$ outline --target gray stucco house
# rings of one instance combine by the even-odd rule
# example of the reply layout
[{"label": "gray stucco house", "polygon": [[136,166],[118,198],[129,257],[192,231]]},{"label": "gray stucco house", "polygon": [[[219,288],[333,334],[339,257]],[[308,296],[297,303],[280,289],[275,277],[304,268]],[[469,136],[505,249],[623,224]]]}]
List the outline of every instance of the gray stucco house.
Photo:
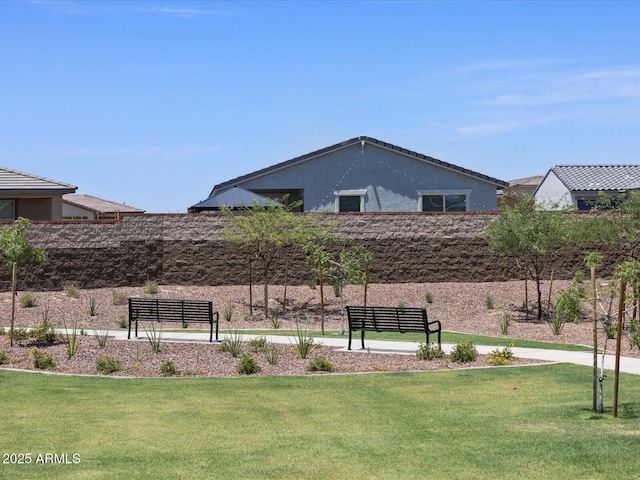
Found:
[{"label": "gray stucco house", "polygon": [[[506,182],[366,136],[360,136],[224,182],[215,186],[209,195],[209,199],[215,198],[231,188],[238,187],[264,197],[279,200],[287,196],[289,202],[302,200],[300,210],[308,212],[393,212],[492,211],[497,209],[497,190],[509,186]],[[192,211],[206,211],[206,200],[188,209]]]},{"label": "gray stucco house", "polygon": [[602,192],[612,199],[633,190],[640,190],[640,165],[560,165],[551,167],[534,193],[536,202],[550,206],[556,205],[560,207],[574,206],[579,210],[590,210],[599,193]]}]

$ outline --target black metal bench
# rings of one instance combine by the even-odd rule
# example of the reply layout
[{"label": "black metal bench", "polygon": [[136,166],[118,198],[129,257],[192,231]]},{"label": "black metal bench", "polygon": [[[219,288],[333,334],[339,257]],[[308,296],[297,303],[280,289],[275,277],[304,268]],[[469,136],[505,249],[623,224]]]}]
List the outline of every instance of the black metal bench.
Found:
[{"label": "black metal bench", "polygon": [[213,342],[213,327],[215,323],[215,334],[216,342],[218,339],[218,323],[219,315],[217,311],[213,311],[212,302],[203,300],[190,300],[137,297],[132,297],[128,299],[129,311],[129,317],[128,338],[130,338],[132,322],[135,322],[135,336],[138,337],[138,321],[175,322],[184,324],[189,323],[206,323],[210,324],[210,342]]},{"label": "black metal bench", "polygon": [[349,337],[348,350],[351,350],[352,331],[360,331],[362,347],[364,349],[364,343],[365,331],[384,332],[398,332],[402,333],[411,332],[426,333],[426,341],[428,345],[430,334],[437,333],[438,337],[438,345],[441,345],[441,324],[439,320],[428,321],[426,308],[401,307],[354,306],[346,306],[349,326]]}]

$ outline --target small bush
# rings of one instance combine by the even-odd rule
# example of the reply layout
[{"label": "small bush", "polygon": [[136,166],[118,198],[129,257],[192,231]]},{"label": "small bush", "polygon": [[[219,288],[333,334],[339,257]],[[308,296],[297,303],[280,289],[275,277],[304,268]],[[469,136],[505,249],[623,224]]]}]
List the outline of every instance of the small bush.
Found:
[{"label": "small bush", "polygon": [[75,298],[79,298],[80,294],[80,290],[79,287],[74,283],[68,282],[63,285],[63,290],[68,297]]},{"label": "small bush", "polygon": [[228,338],[224,338],[218,348],[218,351],[223,352],[227,352],[231,354],[233,358],[238,358],[242,353],[244,349],[244,344],[242,335],[241,330],[238,329],[234,330],[230,330]]},{"label": "small bush", "polygon": [[451,360],[457,363],[466,363],[474,361],[477,359],[478,355],[477,349],[473,343],[469,341],[461,341],[454,346],[451,352],[450,357]]},{"label": "small bush", "polygon": [[491,296],[487,296],[485,300],[485,307],[490,310],[494,308],[495,303],[494,300]]},{"label": "small bush", "polygon": [[118,324],[119,328],[126,329],[128,328],[128,322],[127,318],[123,315],[121,315],[117,317],[116,322]]},{"label": "small bush", "polygon": [[556,305],[555,314],[564,321],[573,321],[574,323],[578,323],[582,315],[582,297],[580,291],[575,287],[570,287],[559,292],[556,298]]},{"label": "small bush", "polygon": [[172,376],[179,375],[180,371],[177,367],[173,361],[167,359],[162,362],[160,369],[161,373],[165,376]]},{"label": "small bush", "polygon": [[307,367],[307,371],[323,371],[330,372],[334,371],[334,365],[324,357],[317,357],[310,361]]},{"label": "small bush", "polygon": [[25,340],[29,337],[29,332],[26,328],[22,327],[16,327],[13,332],[13,336],[14,340],[18,341]]},{"label": "small bush", "polygon": [[25,292],[20,296],[19,301],[21,307],[26,308],[31,308],[36,306],[37,302],[35,294],[31,292]]},{"label": "small bush", "polygon": [[278,347],[270,343],[269,343],[267,347],[267,349],[265,353],[265,357],[267,361],[270,365],[275,365],[277,364],[280,353]]},{"label": "small bush", "polygon": [[430,292],[426,292],[425,295],[425,301],[428,305],[429,304],[433,303],[433,294]]},{"label": "small bush", "polygon": [[584,272],[581,270],[577,270],[574,275],[573,280],[573,284],[582,284],[584,281]]},{"label": "small bush", "polygon": [[237,370],[240,374],[248,375],[260,372],[261,368],[255,360],[250,354],[243,354],[240,360],[238,365]]},{"label": "small bush", "polygon": [[296,321],[296,333],[294,337],[294,345],[296,352],[301,359],[306,359],[309,354],[315,349],[319,348],[319,345],[315,344],[311,333],[307,327],[302,325],[300,321]]},{"label": "small bush", "polygon": [[112,304],[115,305],[125,305],[127,302],[127,296],[126,292],[114,289],[113,291],[112,289]]},{"label": "small bush", "polygon": [[[551,318],[549,322],[549,324],[553,334],[557,336],[561,334],[562,331],[565,323],[563,319],[556,313]],[[614,337],[609,337],[612,338]]]},{"label": "small bush", "polygon": [[506,311],[502,310],[500,313],[500,328],[502,335],[508,335],[508,331],[511,321],[512,318],[510,313]]},{"label": "small bush", "polygon": [[89,316],[95,316],[97,313],[97,301],[96,297],[92,295],[89,300],[88,308],[88,312]]},{"label": "small bush", "polygon": [[279,310],[273,309],[269,311],[269,319],[274,330],[275,329],[279,329],[281,325],[280,314]]},{"label": "small bush", "polygon": [[266,352],[268,347],[268,343],[266,337],[262,336],[261,337],[255,338],[248,341],[250,351],[255,352]]},{"label": "small bush", "polygon": [[33,358],[33,364],[35,368],[39,369],[54,370],[57,366],[54,360],[52,355],[40,352],[37,348],[33,347],[31,350],[31,354]]},{"label": "small bush", "polygon": [[81,341],[81,331],[78,327],[78,323],[77,318],[69,329],[64,321],[64,325],[65,331],[61,334],[62,340],[65,345],[68,357],[71,358],[76,355],[79,349]]},{"label": "small bush", "polygon": [[420,359],[430,361],[437,359],[442,358],[446,355],[445,354],[441,347],[432,343],[426,344],[420,343],[415,355]]},{"label": "small bush", "polygon": [[143,290],[145,294],[147,294],[154,295],[158,293],[158,283],[155,281],[151,280],[147,280],[144,285]]},{"label": "small bush", "polygon": [[121,371],[123,368],[120,362],[116,361],[113,357],[103,354],[96,362],[96,368],[99,373],[107,375],[117,371]]},{"label": "small bush", "polygon": [[9,364],[10,362],[10,358],[8,354],[4,351],[0,351],[0,365]]},{"label": "small bush", "polygon": [[[27,335],[41,342],[48,343],[53,343],[56,339],[56,335],[53,326],[50,325],[48,321],[48,314],[43,314],[43,320],[37,325],[39,326],[32,328]],[[15,336],[15,330],[14,332],[14,338]]]},{"label": "small bush", "polygon": [[489,357],[488,361],[493,365],[500,366],[509,364],[509,363],[517,360],[517,357],[514,356],[512,349],[514,345],[513,343],[510,343],[508,347],[504,347],[503,349],[496,349],[489,353]]},{"label": "small bush", "polygon": [[233,318],[233,314],[235,309],[235,305],[234,304],[230,302],[226,302],[223,307],[223,317],[227,322],[231,322]]}]

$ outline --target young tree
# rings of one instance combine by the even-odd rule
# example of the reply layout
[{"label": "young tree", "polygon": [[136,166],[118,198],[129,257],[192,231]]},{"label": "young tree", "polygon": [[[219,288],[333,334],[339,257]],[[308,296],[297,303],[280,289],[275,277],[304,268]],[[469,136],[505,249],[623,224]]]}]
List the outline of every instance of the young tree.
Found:
[{"label": "young tree", "polygon": [[316,224],[314,215],[297,215],[291,211],[297,204],[285,206],[275,202],[262,206],[254,202],[252,207],[243,208],[239,213],[233,212],[229,207],[222,210],[229,220],[222,235],[230,242],[249,251],[252,256],[262,268],[264,277],[264,316],[268,318],[268,310],[270,270],[274,262],[284,254],[286,248],[296,245],[304,245],[324,232],[330,227]]},{"label": "young tree", "polygon": [[543,314],[542,287],[543,274],[548,273],[553,279],[553,264],[562,248],[578,244],[581,238],[578,232],[578,224],[568,209],[557,209],[547,210],[541,205],[536,203],[533,196],[527,195],[513,207],[505,206],[498,217],[486,227],[489,246],[492,251],[500,255],[513,260],[519,266],[525,268],[525,278],[532,278],[536,284],[537,298],[537,318],[541,319]]},{"label": "young tree", "polygon": [[17,267],[29,259],[33,259],[38,262],[45,262],[47,258],[45,250],[41,248],[34,248],[29,242],[26,233],[31,224],[27,219],[20,217],[14,223],[13,227],[8,227],[0,231],[0,250],[5,270],[12,274],[12,308],[10,332],[10,345],[13,346],[13,341],[15,310],[15,298],[17,287]]}]

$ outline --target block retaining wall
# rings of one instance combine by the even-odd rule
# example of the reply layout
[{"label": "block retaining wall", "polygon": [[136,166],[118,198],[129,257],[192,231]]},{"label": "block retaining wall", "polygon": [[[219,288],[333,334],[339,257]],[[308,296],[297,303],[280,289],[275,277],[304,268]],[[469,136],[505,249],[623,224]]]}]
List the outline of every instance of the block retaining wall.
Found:
[{"label": "block retaining wall", "polygon": [[[142,285],[149,278],[162,284],[205,285],[224,285],[245,284],[249,281],[248,255],[225,241],[221,236],[227,220],[222,215],[156,215],[127,216],[119,221],[85,222],[34,222],[28,234],[32,245],[46,248],[49,258],[46,264],[26,264],[19,273],[19,289],[60,290],[65,282],[73,282],[83,288],[94,288]],[[351,238],[369,248],[374,255],[373,282],[388,283],[414,282],[418,283],[503,281],[521,278],[523,273],[509,262],[490,253],[484,235],[485,224],[496,215],[487,213],[437,214],[405,213],[373,214],[326,214],[318,216],[318,221],[332,223],[332,233]],[[312,275],[299,248],[294,248],[286,254],[290,261],[289,284],[305,284],[312,281]],[[561,264],[555,273],[556,278],[571,278],[577,269],[584,269],[584,252],[570,251],[563,253]],[[272,284],[284,283],[284,266],[282,261],[272,268]],[[10,285],[10,276],[3,271],[0,281],[5,289]],[[254,281],[261,281],[261,272],[253,271]]]}]

